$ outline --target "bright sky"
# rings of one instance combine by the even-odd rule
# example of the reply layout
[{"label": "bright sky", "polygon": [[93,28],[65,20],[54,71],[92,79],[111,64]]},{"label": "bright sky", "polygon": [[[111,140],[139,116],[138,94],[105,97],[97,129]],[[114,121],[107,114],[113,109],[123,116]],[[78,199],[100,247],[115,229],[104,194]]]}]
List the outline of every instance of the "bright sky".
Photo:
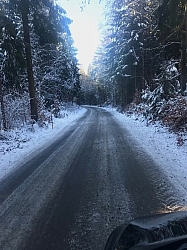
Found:
[{"label": "bright sky", "polygon": [[74,41],[74,46],[78,49],[78,53],[77,57],[81,65],[85,72],[87,72],[88,66],[93,60],[94,53],[98,45],[100,39],[100,35],[98,30],[99,24],[102,20],[102,14],[104,6],[104,0],[99,5],[99,0],[91,0],[91,3],[86,5],[82,13],[80,8],[82,0],[57,0],[60,4],[67,12],[67,16],[73,20],[73,22],[70,27]]}]

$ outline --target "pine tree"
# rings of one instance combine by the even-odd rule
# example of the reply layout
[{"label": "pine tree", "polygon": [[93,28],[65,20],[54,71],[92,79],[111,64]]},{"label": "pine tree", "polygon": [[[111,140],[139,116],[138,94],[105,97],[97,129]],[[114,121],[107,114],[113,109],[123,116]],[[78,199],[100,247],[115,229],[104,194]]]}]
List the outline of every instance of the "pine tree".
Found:
[{"label": "pine tree", "polygon": [[[158,24],[161,31],[161,34],[164,36],[165,42],[175,43],[178,51],[181,50],[181,61],[180,65],[181,71],[181,92],[183,93],[186,89],[186,73],[187,75],[186,63],[187,37],[187,14],[186,1],[184,0],[173,1],[169,0],[163,0],[158,8],[156,13],[158,18],[159,22]],[[181,48],[177,48],[179,47],[178,45],[180,41],[181,43]],[[176,52],[176,49],[172,50]]]},{"label": "pine tree", "polygon": [[[31,118],[38,120],[37,101],[39,93],[44,92],[44,83],[48,82],[47,94],[53,93],[53,100],[57,94],[63,100],[72,101],[74,97],[79,95],[80,90],[79,73],[77,66],[76,53],[73,47],[73,43],[69,29],[69,25],[71,21],[66,15],[65,10],[57,5],[55,1],[45,0],[10,0],[8,1],[1,1],[0,6],[0,62],[3,67],[1,67],[2,79],[0,87],[5,87],[9,89],[15,88],[22,92],[29,89],[30,96]],[[26,88],[25,81],[28,77],[28,85]],[[26,68],[27,69],[27,78],[26,76]],[[50,76],[52,81],[49,81]],[[1,109],[4,107],[1,104]]]}]

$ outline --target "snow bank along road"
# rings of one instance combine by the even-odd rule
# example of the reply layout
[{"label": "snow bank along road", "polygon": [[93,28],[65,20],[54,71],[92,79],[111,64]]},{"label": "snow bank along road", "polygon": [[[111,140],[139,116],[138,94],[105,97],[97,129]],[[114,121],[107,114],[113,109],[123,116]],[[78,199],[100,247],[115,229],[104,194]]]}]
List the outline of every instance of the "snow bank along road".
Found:
[{"label": "snow bank along road", "polygon": [[96,250],[103,249],[108,236],[114,227],[135,217],[167,211],[167,207],[179,207],[181,197],[177,197],[175,190],[168,181],[166,176],[159,172],[159,168],[133,140],[126,130],[117,123],[111,113],[99,108],[88,107],[85,115],[72,125],[66,133],[53,144],[2,181],[0,183],[0,249],[33,249],[37,250],[46,249],[65,249]]}]

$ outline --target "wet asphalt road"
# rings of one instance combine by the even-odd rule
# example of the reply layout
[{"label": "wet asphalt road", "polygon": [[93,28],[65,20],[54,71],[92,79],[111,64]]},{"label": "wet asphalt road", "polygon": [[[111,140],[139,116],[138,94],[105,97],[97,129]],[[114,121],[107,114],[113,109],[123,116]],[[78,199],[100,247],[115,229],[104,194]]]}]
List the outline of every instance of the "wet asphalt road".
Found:
[{"label": "wet asphalt road", "polygon": [[71,125],[68,131],[64,134],[52,145],[5,179],[0,184],[0,249],[30,249],[37,250],[41,249],[84,250],[102,250],[110,233],[117,225],[128,221],[135,217],[168,211],[170,207],[175,207],[178,203],[177,193],[171,187],[166,177],[160,172],[158,167],[150,157],[145,154],[127,132],[116,122],[111,113],[99,108],[88,107],[85,115],[75,123]]}]

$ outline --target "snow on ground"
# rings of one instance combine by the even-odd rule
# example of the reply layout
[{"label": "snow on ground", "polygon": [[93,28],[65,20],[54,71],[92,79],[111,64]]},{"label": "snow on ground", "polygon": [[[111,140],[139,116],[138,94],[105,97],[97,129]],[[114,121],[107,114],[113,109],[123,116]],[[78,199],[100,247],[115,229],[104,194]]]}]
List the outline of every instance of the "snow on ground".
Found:
[{"label": "snow on ground", "polygon": [[[58,138],[60,134],[63,134],[68,129],[70,124],[85,113],[86,109],[84,108],[75,109],[70,112],[67,111],[63,114],[65,118],[53,118],[53,129],[51,123],[45,128],[40,128],[36,123],[33,128],[23,128],[22,131],[18,130],[9,132],[8,139],[6,140],[1,140],[3,138],[0,138],[0,179],[1,179],[11,171],[30,159],[34,156],[37,151],[37,154]],[[6,137],[6,133],[1,130],[0,137]]]},{"label": "snow on ground", "polygon": [[121,124],[121,126],[128,130],[132,137],[134,138],[144,151],[146,151],[158,164],[162,171],[167,175],[169,180],[173,183],[178,191],[181,192],[181,196],[187,201],[187,134],[185,137],[183,136],[184,143],[181,147],[177,145],[177,135],[168,131],[167,127],[162,127],[160,123],[152,124],[147,125],[147,123],[143,117],[133,115],[129,116],[120,113],[111,108],[107,108]]},{"label": "snow on ground", "polygon": [[[182,146],[177,146],[177,137],[174,133],[170,133],[167,128],[163,128],[159,123],[147,126],[146,122],[141,117],[133,116],[135,115],[128,116],[119,113],[111,108],[105,108],[113,114],[116,119],[120,122],[121,126],[128,130],[131,135],[150,156],[160,165],[161,169],[168,177],[181,193],[186,201],[187,203],[187,135]],[[8,141],[5,143],[0,139],[0,179],[23,162],[30,159],[34,156],[36,151],[38,152],[48,146],[53,141],[59,137],[59,133],[64,133],[68,128],[70,123],[85,113],[86,108],[79,108],[76,112],[68,114],[69,115],[62,119],[54,119],[54,126],[53,130],[50,124],[47,129],[42,129],[35,125],[34,132],[23,130],[21,135],[14,132],[12,136],[14,139],[14,143]],[[16,136],[19,137],[15,140]]]}]

